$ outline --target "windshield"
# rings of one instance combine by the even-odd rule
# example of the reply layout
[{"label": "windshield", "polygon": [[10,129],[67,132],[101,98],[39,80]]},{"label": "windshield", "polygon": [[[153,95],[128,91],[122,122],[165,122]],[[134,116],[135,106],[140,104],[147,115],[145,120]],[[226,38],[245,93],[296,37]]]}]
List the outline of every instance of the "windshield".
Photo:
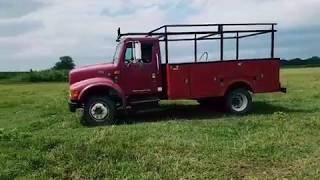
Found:
[{"label": "windshield", "polygon": [[115,55],[114,53],[113,59],[113,63],[116,64],[118,63],[120,55],[120,51],[123,43],[119,43],[116,48]]}]

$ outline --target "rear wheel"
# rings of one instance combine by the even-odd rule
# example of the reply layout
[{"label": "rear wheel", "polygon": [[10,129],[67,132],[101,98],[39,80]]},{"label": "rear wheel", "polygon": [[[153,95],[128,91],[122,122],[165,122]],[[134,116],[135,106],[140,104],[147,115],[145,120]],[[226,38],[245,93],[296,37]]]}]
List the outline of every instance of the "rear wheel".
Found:
[{"label": "rear wheel", "polygon": [[102,97],[104,96],[99,97],[93,96],[95,97],[88,98],[88,99],[85,103],[84,108],[84,112],[82,122],[86,125],[107,125],[114,124],[115,122],[114,118],[115,112],[115,104],[112,100],[107,97]]},{"label": "rear wheel", "polygon": [[225,99],[225,104],[228,111],[234,114],[242,115],[246,114],[251,110],[252,104],[252,98],[250,93],[247,89],[239,88],[237,89],[231,90],[227,95]]}]

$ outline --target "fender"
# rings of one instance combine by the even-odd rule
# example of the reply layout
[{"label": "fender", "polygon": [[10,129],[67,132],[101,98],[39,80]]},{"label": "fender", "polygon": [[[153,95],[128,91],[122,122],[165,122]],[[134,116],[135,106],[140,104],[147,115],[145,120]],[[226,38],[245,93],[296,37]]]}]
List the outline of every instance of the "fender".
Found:
[{"label": "fender", "polygon": [[116,91],[122,100],[123,106],[127,105],[126,104],[126,100],[125,95],[122,89],[118,84],[114,83],[111,79],[98,77],[96,78],[92,78],[81,81],[71,85],[70,90],[73,91],[78,91],[79,93],[79,95],[77,99],[75,100],[80,101],[83,97],[83,96],[86,92],[92,88],[99,86],[106,87],[110,88]]},{"label": "fender", "polygon": [[225,95],[231,87],[238,84],[240,85],[244,85],[250,88],[249,90],[251,90],[254,94],[254,89],[251,82],[247,80],[242,78],[243,79],[235,79],[226,83],[225,87],[223,91],[223,95]]}]

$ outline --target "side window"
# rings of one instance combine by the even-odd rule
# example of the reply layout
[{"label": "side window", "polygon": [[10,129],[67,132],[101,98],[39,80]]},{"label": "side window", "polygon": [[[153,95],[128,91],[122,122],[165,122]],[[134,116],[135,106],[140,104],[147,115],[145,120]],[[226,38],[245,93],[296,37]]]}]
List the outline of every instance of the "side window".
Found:
[{"label": "side window", "polygon": [[150,63],[152,60],[153,49],[153,45],[151,44],[141,44],[138,42],[131,42],[126,45],[125,58],[125,62],[126,64],[137,63]]},{"label": "side window", "polygon": [[152,60],[152,48],[153,48],[152,44],[142,44],[142,48],[141,46],[142,52],[142,62],[145,63],[150,63]]},{"label": "side window", "polygon": [[127,64],[132,63],[134,59],[133,52],[133,47],[132,43],[128,43],[126,48],[125,55],[125,63]]}]

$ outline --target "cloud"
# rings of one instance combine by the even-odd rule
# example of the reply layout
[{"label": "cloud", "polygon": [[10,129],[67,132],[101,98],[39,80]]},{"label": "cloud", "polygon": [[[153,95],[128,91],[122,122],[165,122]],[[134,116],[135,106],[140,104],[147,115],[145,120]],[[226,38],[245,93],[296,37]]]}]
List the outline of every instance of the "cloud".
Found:
[{"label": "cloud", "polygon": [[[0,0],[0,71],[16,70],[41,69],[49,68],[58,60],[59,56],[68,55],[72,56],[78,66],[106,62],[112,59],[116,42],[116,31],[119,26],[123,32],[148,31],[164,24],[181,23],[215,23],[279,22],[279,31],[276,35],[276,55],[285,58],[295,56],[314,56],[319,52],[318,43],[320,39],[319,30],[320,22],[315,19],[320,16],[320,0],[314,0],[268,0],[264,1],[258,0],[180,0],[176,1],[166,0],[119,0],[115,1],[95,0],[53,0],[49,2],[45,0]],[[242,55],[255,55],[264,52],[269,53],[269,44],[257,44],[257,40],[246,43],[241,41]],[[176,52],[171,51],[173,59],[182,59],[194,57],[185,57],[184,48],[174,47]],[[218,56],[216,52],[219,45],[208,45],[204,44],[203,51],[210,51],[213,58]],[[233,56],[232,43],[226,43],[226,50]]]},{"label": "cloud", "polygon": [[0,22],[0,37],[9,37],[16,36],[37,30],[43,28],[43,25],[41,21],[11,21],[9,22]]},{"label": "cloud", "polygon": [[236,1],[230,0],[219,0],[211,1],[197,0],[193,0],[193,5],[196,7],[203,7],[199,14],[191,17],[188,21],[191,22],[205,22],[228,23],[251,22],[278,22],[281,28],[294,28],[307,25],[307,26],[311,26],[319,24],[319,22],[315,21],[315,17],[320,17],[320,11],[318,10],[320,6],[320,1],[316,0],[310,0],[306,1],[302,0],[267,0],[263,1],[259,0],[240,0]]},{"label": "cloud", "polygon": [[5,18],[16,18],[24,16],[37,10],[44,6],[44,3],[38,1],[30,0],[0,0],[0,19]]}]

